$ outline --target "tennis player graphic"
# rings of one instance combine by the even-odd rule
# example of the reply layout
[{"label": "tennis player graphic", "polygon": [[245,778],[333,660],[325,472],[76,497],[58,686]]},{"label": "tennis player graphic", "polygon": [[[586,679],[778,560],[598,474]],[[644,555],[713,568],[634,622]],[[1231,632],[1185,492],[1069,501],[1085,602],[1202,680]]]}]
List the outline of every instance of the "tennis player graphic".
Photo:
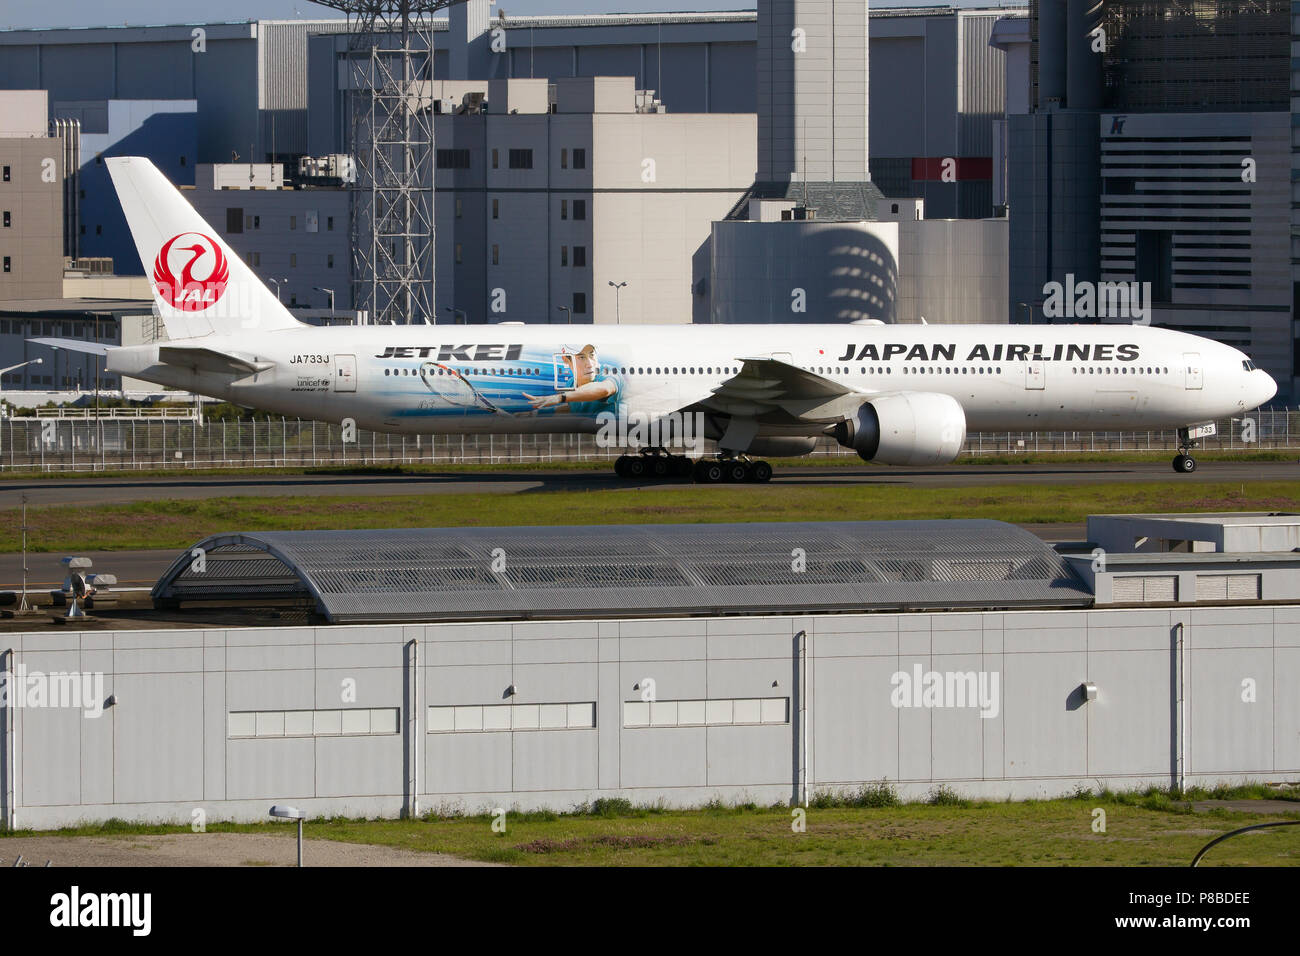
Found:
[{"label": "tennis player graphic", "polygon": [[464,375],[450,366],[428,360],[422,364],[419,371],[420,376],[426,387],[450,406],[457,407],[467,410],[478,410],[501,414],[508,414],[484,397],[469,381]]},{"label": "tennis player graphic", "polygon": [[622,381],[611,371],[602,371],[594,345],[588,344],[580,349],[564,346],[558,357],[572,371],[574,388],[554,394],[538,397],[524,392],[525,397],[538,412],[552,407],[557,412],[567,412],[576,415],[594,417],[602,413],[622,414]]}]

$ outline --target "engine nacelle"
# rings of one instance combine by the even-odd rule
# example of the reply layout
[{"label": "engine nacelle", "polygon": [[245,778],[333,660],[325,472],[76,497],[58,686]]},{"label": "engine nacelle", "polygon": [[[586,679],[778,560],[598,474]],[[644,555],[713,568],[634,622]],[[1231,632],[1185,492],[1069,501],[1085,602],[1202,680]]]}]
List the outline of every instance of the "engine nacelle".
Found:
[{"label": "engine nacelle", "polygon": [[966,419],[961,405],[949,395],[925,392],[906,392],[882,396],[862,405],[853,417],[837,425],[832,433],[840,444],[854,449],[864,461],[898,465],[928,465],[950,463],[960,453],[966,435]]},{"label": "engine nacelle", "polygon": [[777,457],[798,457],[806,455],[813,451],[817,443],[817,437],[793,436],[762,436],[753,438],[745,452],[750,455]]}]

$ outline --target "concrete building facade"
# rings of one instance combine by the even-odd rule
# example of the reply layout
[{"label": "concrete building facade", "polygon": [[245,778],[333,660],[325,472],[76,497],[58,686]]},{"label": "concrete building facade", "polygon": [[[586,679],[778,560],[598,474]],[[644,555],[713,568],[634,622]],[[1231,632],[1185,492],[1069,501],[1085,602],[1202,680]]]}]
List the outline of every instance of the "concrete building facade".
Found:
[{"label": "concrete building facade", "polygon": [[63,152],[60,142],[47,135],[46,94],[41,90],[0,92],[0,301],[61,296],[63,236],[62,206]]}]

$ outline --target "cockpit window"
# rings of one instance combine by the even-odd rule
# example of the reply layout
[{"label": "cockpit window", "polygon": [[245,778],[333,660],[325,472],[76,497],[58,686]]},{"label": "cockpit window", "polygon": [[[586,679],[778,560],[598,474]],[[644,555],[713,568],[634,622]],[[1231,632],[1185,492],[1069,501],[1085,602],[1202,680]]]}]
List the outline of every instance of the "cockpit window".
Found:
[{"label": "cockpit window", "polygon": [[1247,359],[1242,361],[1243,370],[1248,371],[1252,371],[1257,369],[1253,362]]}]

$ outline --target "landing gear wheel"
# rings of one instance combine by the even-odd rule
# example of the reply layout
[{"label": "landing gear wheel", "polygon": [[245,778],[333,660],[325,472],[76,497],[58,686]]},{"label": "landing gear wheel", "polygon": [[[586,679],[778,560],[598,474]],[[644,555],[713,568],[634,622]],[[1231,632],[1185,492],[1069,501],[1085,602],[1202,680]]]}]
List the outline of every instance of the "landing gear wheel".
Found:
[{"label": "landing gear wheel", "polygon": [[694,466],[694,476],[696,481],[700,483],[720,483],[724,478],[724,471],[721,463],[715,460],[701,460]]},{"label": "landing gear wheel", "polygon": [[628,456],[624,469],[624,477],[628,478],[637,479],[644,477],[646,472],[646,461],[644,456],[638,455]]},{"label": "landing gear wheel", "polygon": [[756,483],[765,483],[771,480],[773,472],[771,465],[765,461],[761,460],[752,463],[750,471],[750,480]]},{"label": "landing gear wheel", "polygon": [[1195,459],[1185,453],[1181,453],[1173,459],[1173,469],[1179,473],[1189,474],[1196,470],[1196,463]]},{"label": "landing gear wheel", "polygon": [[670,459],[666,456],[662,455],[655,455],[650,460],[650,472],[657,478],[664,478],[669,476],[672,467]]},{"label": "landing gear wheel", "polygon": [[748,472],[748,466],[746,462],[737,460],[722,463],[724,474],[724,480],[731,483],[738,483],[746,481]]},{"label": "landing gear wheel", "polygon": [[626,470],[627,461],[629,456],[623,455],[617,458],[614,465],[614,470],[617,476],[621,478],[627,477]]},{"label": "landing gear wheel", "polygon": [[691,459],[685,456],[674,456],[672,470],[674,477],[683,478],[687,478],[692,476],[694,465]]}]

